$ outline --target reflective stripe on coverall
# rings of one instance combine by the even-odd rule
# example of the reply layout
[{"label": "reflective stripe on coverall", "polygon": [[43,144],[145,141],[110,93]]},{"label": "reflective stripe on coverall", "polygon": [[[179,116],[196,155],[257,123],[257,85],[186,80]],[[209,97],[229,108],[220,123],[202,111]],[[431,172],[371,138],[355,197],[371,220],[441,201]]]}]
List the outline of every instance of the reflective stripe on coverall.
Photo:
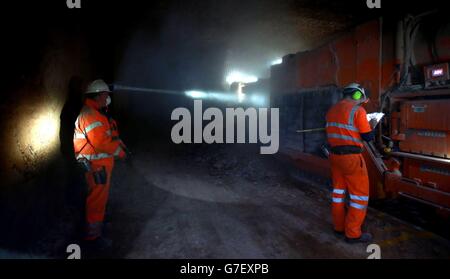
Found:
[{"label": "reflective stripe on coverall", "polygon": [[[361,225],[363,224],[369,199],[369,180],[366,165],[362,154],[352,154],[342,155],[330,154],[331,171],[333,184],[332,203],[332,214],[335,231],[345,231],[347,238],[357,238],[361,236]],[[333,147],[337,146],[350,145],[361,147],[363,146],[360,133],[369,133],[371,129],[366,117],[366,111],[360,106],[348,100],[342,100],[331,108],[327,114],[327,126],[326,128],[329,145]],[[345,199],[347,190],[349,194],[350,198],[347,214],[345,207]]]}]

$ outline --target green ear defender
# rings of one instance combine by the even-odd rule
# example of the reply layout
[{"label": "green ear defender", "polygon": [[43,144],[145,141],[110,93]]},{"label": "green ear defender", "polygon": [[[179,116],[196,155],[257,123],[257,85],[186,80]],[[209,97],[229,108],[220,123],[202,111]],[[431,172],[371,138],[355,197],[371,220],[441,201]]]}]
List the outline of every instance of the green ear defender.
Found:
[{"label": "green ear defender", "polygon": [[354,100],[359,101],[367,98],[366,96],[365,89],[358,84],[356,83],[352,83],[350,84],[344,88],[343,93],[344,96],[349,96]]},{"label": "green ear defender", "polygon": [[363,93],[359,90],[357,90],[353,93],[352,98],[355,100],[360,100],[363,95]]}]

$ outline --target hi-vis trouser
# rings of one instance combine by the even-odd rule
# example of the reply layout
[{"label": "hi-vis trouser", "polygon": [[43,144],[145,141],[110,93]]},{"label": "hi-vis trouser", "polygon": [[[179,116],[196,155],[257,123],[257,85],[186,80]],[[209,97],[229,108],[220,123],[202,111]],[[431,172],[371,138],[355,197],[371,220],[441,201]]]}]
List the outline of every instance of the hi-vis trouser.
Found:
[{"label": "hi-vis trouser", "polygon": [[[87,223],[85,239],[88,240],[92,240],[98,238],[102,233],[103,223],[105,214],[106,206],[108,199],[110,187],[111,177],[114,161],[112,160],[106,162],[104,161],[99,164],[94,159],[91,163],[92,171],[86,172],[85,175],[88,187],[88,193],[86,203],[86,219]],[[97,184],[94,178],[93,172],[101,170],[104,167],[106,171],[106,184]]]},{"label": "hi-vis trouser", "polygon": [[[361,226],[365,219],[367,207],[369,199],[369,184],[368,175],[365,162],[362,154],[354,154],[342,155],[330,154],[331,169],[333,185],[332,202],[332,215],[335,230],[344,232],[348,238],[357,238],[361,236]],[[347,191],[349,195],[348,211],[346,212],[345,204]]]}]

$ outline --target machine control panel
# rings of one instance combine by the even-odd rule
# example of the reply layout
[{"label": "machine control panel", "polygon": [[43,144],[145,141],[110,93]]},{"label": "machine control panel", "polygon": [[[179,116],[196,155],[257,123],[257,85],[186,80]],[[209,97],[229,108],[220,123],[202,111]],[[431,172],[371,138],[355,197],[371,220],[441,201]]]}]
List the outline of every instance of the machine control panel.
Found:
[{"label": "machine control panel", "polygon": [[440,64],[432,65],[424,67],[425,83],[425,87],[428,88],[435,88],[450,87],[450,77],[449,64],[447,63],[442,63]]}]

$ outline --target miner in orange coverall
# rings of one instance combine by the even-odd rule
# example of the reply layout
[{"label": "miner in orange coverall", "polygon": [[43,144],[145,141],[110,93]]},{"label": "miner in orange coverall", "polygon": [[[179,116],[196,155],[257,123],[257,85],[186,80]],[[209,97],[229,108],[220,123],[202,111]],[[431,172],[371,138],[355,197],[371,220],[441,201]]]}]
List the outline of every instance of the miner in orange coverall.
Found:
[{"label": "miner in orange coverall", "polygon": [[80,164],[84,166],[86,179],[88,187],[88,193],[86,201],[86,231],[84,239],[90,243],[95,243],[99,245],[103,248],[109,248],[111,245],[111,241],[101,236],[106,206],[108,198],[111,180],[111,175],[114,164],[114,159],[119,158],[123,159],[126,157],[125,146],[119,137],[116,123],[101,111],[108,106],[111,101],[109,94],[111,92],[107,84],[102,80],[95,80],[89,85],[85,93],[85,97],[84,105],[75,123],[75,129],[73,141],[76,159]]},{"label": "miner in orange coverall", "polygon": [[[335,232],[339,234],[345,234],[346,241],[351,243],[358,242],[368,242],[372,240],[372,235],[369,233],[362,233],[361,228],[365,218],[369,197],[369,180],[365,162],[362,155],[363,145],[363,141],[372,141],[374,136],[372,130],[377,124],[376,120],[368,122],[366,112],[362,105],[368,101],[365,91],[359,84],[353,83],[344,88],[343,92],[344,98],[329,109],[326,118],[326,130],[328,143],[330,147],[330,158],[333,187],[332,200],[332,215]],[[350,197],[347,212],[345,206],[345,200],[347,191]]]}]

